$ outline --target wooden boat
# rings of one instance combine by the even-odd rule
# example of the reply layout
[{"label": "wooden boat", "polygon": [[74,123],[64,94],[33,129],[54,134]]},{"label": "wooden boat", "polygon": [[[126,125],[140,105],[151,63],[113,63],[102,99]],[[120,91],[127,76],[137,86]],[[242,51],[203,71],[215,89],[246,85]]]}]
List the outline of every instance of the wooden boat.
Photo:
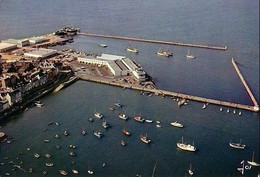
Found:
[{"label": "wooden boat", "polygon": [[130,136],[132,134],[125,129],[123,129],[122,131],[125,135]]}]

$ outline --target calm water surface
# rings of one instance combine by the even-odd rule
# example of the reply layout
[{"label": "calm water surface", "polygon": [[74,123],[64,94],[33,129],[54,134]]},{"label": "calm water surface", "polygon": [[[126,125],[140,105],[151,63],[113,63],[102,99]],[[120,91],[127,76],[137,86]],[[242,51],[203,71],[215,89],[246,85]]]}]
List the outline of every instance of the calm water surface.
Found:
[{"label": "calm water surface", "polygon": [[[0,161],[6,164],[0,168],[2,176],[7,172],[14,176],[43,176],[42,171],[47,171],[46,176],[59,176],[58,169],[64,169],[72,175],[71,168],[79,169],[79,176],[87,176],[87,171],[90,167],[95,172],[95,176],[133,176],[138,173],[144,176],[152,176],[153,167],[157,160],[155,176],[184,176],[191,162],[196,176],[241,176],[236,168],[240,166],[241,160],[250,160],[254,150],[256,154],[255,159],[259,163],[259,114],[243,111],[242,116],[226,113],[226,107],[223,112],[219,112],[219,107],[210,105],[203,111],[201,103],[189,102],[188,106],[178,108],[177,103],[167,98],[163,99],[157,96],[150,97],[142,96],[139,92],[83,81],[79,81],[69,87],[55,94],[49,95],[41,100],[46,104],[42,109],[32,107],[27,111],[13,117],[8,121],[1,123],[1,130],[16,138],[14,143],[8,144],[1,144]],[[66,25],[72,25],[80,27],[82,31],[88,32],[153,39],[213,45],[220,46],[229,46],[226,52],[192,48],[191,52],[198,58],[194,60],[186,60],[187,48],[143,43],[130,43],[125,41],[77,36],[74,43],[66,46],[90,53],[106,53],[124,55],[139,62],[147,72],[153,76],[157,86],[162,89],[245,104],[252,104],[230,61],[231,57],[234,57],[254,94],[259,103],[259,1],[246,1],[240,0],[222,1],[167,1],[154,1],[145,2],[138,0],[122,2],[117,0],[105,1],[79,1],[62,0],[48,1],[13,0],[9,1],[1,0],[0,5],[0,39],[13,38],[19,38],[52,32]],[[140,115],[147,119],[160,120],[163,128],[156,128],[155,124],[142,124],[131,119],[126,122],[118,119],[118,114],[122,112],[130,116]],[[195,153],[182,152],[176,148],[176,143],[180,140],[182,135],[187,142],[194,143],[199,150]],[[100,111],[112,128],[108,130],[104,130],[101,125],[102,121],[97,119],[92,123],[88,122],[88,118],[93,116],[94,111]],[[169,59],[158,57],[155,53],[161,46],[174,52],[174,56]],[[248,146],[242,151],[231,149],[228,144],[230,140],[238,142],[240,138]],[[34,170],[32,175],[19,170],[12,171],[13,166],[9,161],[19,164],[23,161],[22,167],[27,171],[31,166]],[[139,136],[146,133],[154,142],[150,146],[140,142]],[[133,44],[141,51],[138,55],[127,53],[125,48]],[[107,109],[116,101],[120,101],[124,107],[113,112]],[[168,123],[176,120],[181,122],[186,126],[182,129],[170,127]],[[101,130],[105,135],[100,141],[90,132],[94,130]],[[69,144],[74,144],[78,147],[75,151],[76,157],[69,157]],[[246,172],[244,176],[257,176],[260,168],[253,168]],[[133,135],[126,138],[121,131],[125,126]],[[125,148],[119,144],[122,138],[129,144]],[[50,153],[54,156],[49,160],[42,156],[46,153]],[[104,49],[97,46],[100,42],[107,44],[108,48]],[[68,137],[63,137],[62,132],[66,129],[71,133]],[[36,151],[43,157],[37,159],[32,156]],[[46,167],[45,162],[53,162],[55,167]],[[60,126],[46,124],[51,121],[59,122]],[[84,129],[88,132],[85,137],[79,133]],[[54,134],[59,134],[61,138],[56,140]],[[62,146],[60,150],[55,149],[56,144]],[[50,139],[50,143],[44,143],[43,139]],[[30,147],[32,151],[26,151],[26,147]],[[3,160],[7,155],[9,160]],[[107,163],[103,169],[102,163]],[[24,155],[17,155],[22,151]],[[47,127],[47,131],[42,130]],[[76,162],[73,166],[72,161]]]}]

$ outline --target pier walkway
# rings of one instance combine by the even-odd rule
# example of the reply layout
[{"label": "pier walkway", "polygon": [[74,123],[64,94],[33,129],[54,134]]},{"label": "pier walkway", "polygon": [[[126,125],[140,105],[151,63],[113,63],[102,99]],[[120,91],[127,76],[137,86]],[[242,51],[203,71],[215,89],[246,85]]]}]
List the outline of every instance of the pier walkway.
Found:
[{"label": "pier walkway", "polygon": [[196,44],[192,44],[177,42],[164,41],[156,40],[145,39],[130,37],[115,36],[109,35],[99,34],[91,33],[87,33],[79,32],[76,34],[92,37],[97,37],[104,38],[117,39],[124,40],[135,41],[142,42],[153,43],[162,44],[171,45],[182,46],[189,47],[200,48],[216,50],[223,50],[223,51],[227,50],[227,47],[225,45],[224,47],[212,46]]},{"label": "pier walkway", "polygon": [[232,57],[231,61],[238,75],[246,90],[249,95],[249,97],[250,97],[252,101],[255,106],[254,109],[256,109],[256,111],[259,111],[259,106],[255,98],[246,82],[238,67],[233,58]]},{"label": "pier walkway", "polygon": [[260,109],[256,109],[255,106],[246,105],[229,102],[225,101],[221,101],[212,99],[195,96],[190,95],[186,94],[178,93],[170,91],[163,90],[157,89],[152,89],[146,88],[139,86],[132,86],[131,84],[123,83],[118,83],[113,81],[103,80],[97,79],[90,76],[84,75],[79,75],[78,77],[83,80],[106,84],[115,86],[143,91],[155,93],[160,94],[167,96],[172,96],[190,100],[206,103],[229,107],[239,109],[250,110],[248,111],[258,112],[259,110]]}]

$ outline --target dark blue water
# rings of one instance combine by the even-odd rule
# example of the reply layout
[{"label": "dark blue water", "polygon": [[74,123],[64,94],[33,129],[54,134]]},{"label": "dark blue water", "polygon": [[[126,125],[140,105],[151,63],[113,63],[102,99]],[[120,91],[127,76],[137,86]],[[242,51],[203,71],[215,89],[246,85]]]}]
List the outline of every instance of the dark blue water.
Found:
[{"label": "dark blue water", "polygon": [[[240,176],[236,169],[242,160],[250,160],[253,151],[257,152],[255,160],[259,163],[259,114],[243,111],[242,116],[220,112],[217,106],[209,105],[206,110],[201,110],[201,103],[191,102],[186,107],[178,108],[176,103],[167,98],[141,96],[138,92],[97,84],[80,81],[57,93],[43,98],[45,105],[42,109],[32,108],[22,114],[16,115],[9,121],[2,124],[0,129],[17,140],[11,144],[1,144],[0,162],[4,161],[6,165],[1,167],[1,174],[8,172],[13,176],[41,176],[43,170],[47,171],[46,176],[57,176],[59,168],[70,172],[72,168],[78,169],[81,176],[86,176],[88,167],[92,168],[96,176],[133,176],[138,173],[144,176],[151,176],[154,164],[158,161],[155,176],[184,176],[191,162],[197,176]],[[74,43],[65,47],[70,47],[90,53],[107,53],[127,56],[138,61],[148,73],[152,75],[158,87],[162,89],[245,104],[252,104],[230,61],[232,56],[239,63],[239,67],[259,103],[259,1],[246,1],[240,0],[222,1],[155,1],[144,2],[139,0],[123,2],[117,0],[105,1],[62,0],[50,1],[13,0],[9,1],[1,0],[0,5],[0,39],[17,38],[50,33],[66,25],[72,25],[80,27],[82,31],[122,36],[129,36],[152,39],[223,46],[229,46],[227,51],[217,51],[191,48],[191,52],[198,58],[189,61],[185,57],[188,49],[184,47],[168,46],[162,46],[156,44],[138,43],[131,44],[125,41],[77,36]],[[126,122],[120,120],[116,117],[121,111],[131,116],[140,115],[146,118],[162,121],[162,128],[156,128],[154,124],[139,124],[133,120]],[[182,152],[176,148],[176,143],[180,140],[182,135],[189,142],[194,141],[199,152],[193,153]],[[101,126],[101,121],[97,120],[91,124],[87,120],[96,111],[101,111],[112,126],[111,130],[105,131]],[[33,175],[19,171],[12,171],[12,165],[7,162],[12,160],[17,164],[23,161],[22,167],[27,170],[31,167],[35,170]],[[42,155],[48,152],[54,155],[50,161],[55,163],[54,167],[46,167],[44,163],[49,162],[43,157],[36,159],[32,156],[35,151]],[[231,149],[228,145],[229,141],[239,141],[240,137],[247,146],[244,151]],[[155,55],[160,46],[175,52],[172,58],[163,58]],[[111,112],[107,108],[116,101],[120,101],[126,106],[120,111]],[[150,146],[140,143],[139,135],[146,132],[153,142]],[[125,48],[133,44],[141,51],[138,55],[127,53]],[[181,129],[170,127],[168,123],[177,120],[184,124],[185,128]],[[90,133],[96,129],[100,129],[105,135],[103,139],[99,140]],[[77,144],[76,157],[69,157],[69,144]],[[59,140],[53,139],[56,133],[61,134],[66,129],[72,134]],[[121,131],[123,127],[127,127],[133,134],[131,138],[124,137]],[[246,176],[257,176],[259,169],[253,168],[246,172]],[[120,139],[125,139],[129,145],[124,148],[119,144]],[[47,126],[50,120],[59,122],[60,126]],[[100,42],[107,44],[108,48],[104,49],[97,46]],[[84,138],[79,132],[85,128],[88,134]],[[54,144],[58,144],[63,148],[57,151]],[[42,139],[51,139],[49,144],[44,143]],[[25,147],[31,147],[32,151],[27,152]],[[21,156],[17,155],[21,150],[25,154]],[[3,160],[4,156],[9,156],[9,160]],[[46,133],[41,129],[48,127]],[[108,166],[102,168],[104,161]],[[70,164],[74,159],[75,165]]]}]

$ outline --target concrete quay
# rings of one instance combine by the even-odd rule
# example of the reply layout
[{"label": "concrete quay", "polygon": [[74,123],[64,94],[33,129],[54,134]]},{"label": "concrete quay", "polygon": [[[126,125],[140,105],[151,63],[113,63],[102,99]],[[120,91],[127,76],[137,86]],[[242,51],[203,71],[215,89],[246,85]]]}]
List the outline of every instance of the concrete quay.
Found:
[{"label": "concrete quay", "polygon": [[143,39],[139,38],[129,37],[115,36],[100,34],[88,33],[78,32],[77,35],[82,35],[92,37],[108,38],[113,39],[127,40],[132,41],[145,42],[149,43],[153,43],[169,45],[183,46],[187,47],[202,48],[206,49],[219,50],[226,51],[227,49],[227,47],[225,45],[224,47],[212,46],[196,44],[192,44],[177,42],[164,41],[158,40]]},{"label": "concrete quay", "polygon": [[104,79],[97,78],[85,75],[78,75],[78,77],[82,80],[90,81],[104,84],[116,86],[126,88],[142,91],[154,93],[163,95],[168,96],[172,96],[190,100],[204,103],[208,103],[217,105],[222,106],[224,106],[237,109],[242,109],[254,112],[258,112],[259,110],[254,106],[240,104],[224,101],[217,100],[206,98],[195,96],[190,95],[186,94],[178,93],[170,91],[163,90],[157,89],[151,89],[136,85],[126,84],[128,83],[122,83],[116,82],[112,80]]}]

